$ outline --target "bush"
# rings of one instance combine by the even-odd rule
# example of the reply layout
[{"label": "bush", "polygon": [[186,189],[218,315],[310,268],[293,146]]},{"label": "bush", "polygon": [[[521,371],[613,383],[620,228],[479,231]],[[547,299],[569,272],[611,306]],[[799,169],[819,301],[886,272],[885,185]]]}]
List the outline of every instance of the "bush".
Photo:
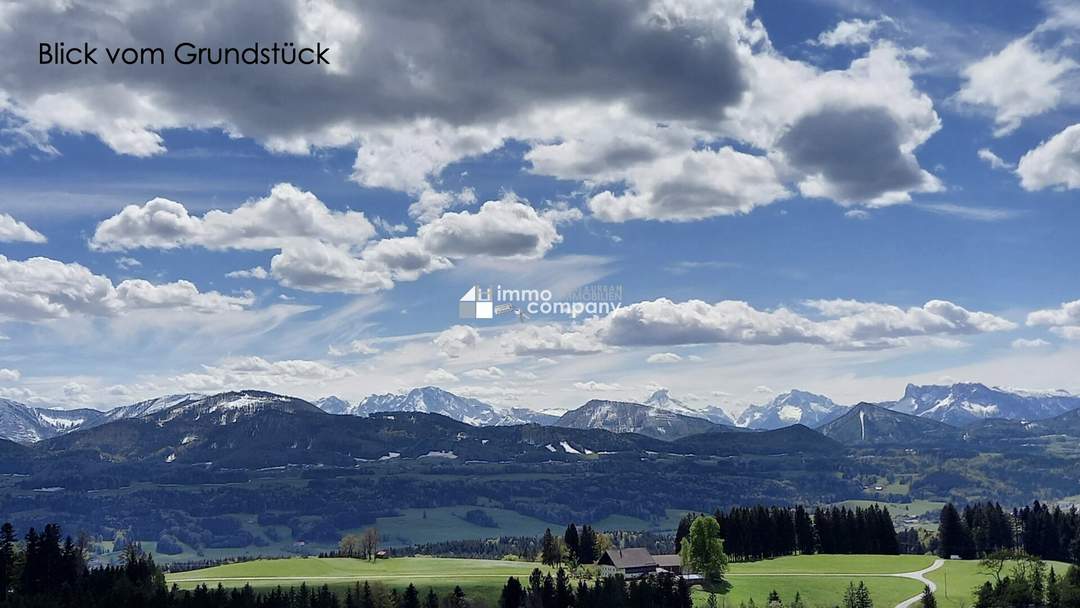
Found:
[{"label": "bush", "polygon": [[176,555],[183,552],[183,548],[178,539],[170,535],[164,534],[158,538],[156,546],[156,552],[165,555]]}]

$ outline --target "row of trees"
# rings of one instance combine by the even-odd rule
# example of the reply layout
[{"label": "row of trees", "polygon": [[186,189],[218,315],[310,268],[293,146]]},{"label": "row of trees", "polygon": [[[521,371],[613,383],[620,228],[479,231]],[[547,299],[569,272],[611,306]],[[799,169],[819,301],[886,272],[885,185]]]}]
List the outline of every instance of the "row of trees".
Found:
[{"label": "row of trees", "polygon": [[1061,577],[1052,566],[1048,568],[1041,560],[1018,551],[1005,551],[994,552],[983,559],[980,569],[991,574],[992,578],[977,589],[974,608],[1080,608],[1080,569],[1074,564]]},{"label": "row of trees", "polygon": [[[822,553],[850,554],[855,553],[898,554],[900,547],[892,519],[887,509],[874,505],[864,508],[831,507],[815,509],[812,515],[803,507],[733,507],[728,512],[717,511],[713,517],[718,522],[726,553],[734,560],[741,561],[764,559],[786,555]],[[683,541],[697,515],[690,514],[681,521],[676,536],[676,551],[680,550]]]},{"label": "row of trees", "polygon": [[652,575],[626,583],[621,577],[597,579],[591,586],[584,581],[574,585],[565,570],[560,568],[554,577],[550,574],[544,575],[537,569],[533,571],[525,587],[517,578],[510,577],[500,593],[499,608],[616,608],[631,607],[654,608],[693,608],[689,586],[681,579],[670,574]]},{"label": "row of trees", "polygon": [[610,537],[602,533],[596,532],[590,525],[583,525],[579,530],[575,523],[571,523],[564,532],[561,538],[553,535],[550,529],[546,530],[541,540],[540,555],[540,560],[544,565],[555,566],[563,564],[574,570],[580,565],[595,563],[605,551],[612,546]]},{"label": "row of trees", "polygon": [[965,506],[962,511],[951,503],[945,505],[940,513],[939,530],[939,554],[945,557],[956,555],[966,559],[981,557],[1000,551],[1021,550],[1027,554],[1050,560],[1080,562],[1080,514],[1075,508],[1068,510],[1041,504],[1037,501],[1031,505],[1008,512],[996,503],[976,503]]},{"label": "row of trees", "polygon": [[347,557],[374,560],[378,551],[379,543],[379,534],[377,529],[372,527],[364,530],[361,535],[351,534],[347,534],[340,539],[338,547],[338,555],[342,557]]}]

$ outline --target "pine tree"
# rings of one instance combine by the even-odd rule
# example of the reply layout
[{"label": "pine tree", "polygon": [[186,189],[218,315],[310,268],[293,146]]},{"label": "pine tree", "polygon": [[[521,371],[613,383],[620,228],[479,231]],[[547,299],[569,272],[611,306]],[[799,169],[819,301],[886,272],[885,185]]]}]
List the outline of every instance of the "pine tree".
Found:
[{"label": "pine tree", "polygon": [[565,531],[564,536],[564,543],[568,553],[567,557],[574,559],[580,560],[580,539],[576,525],[572,522]]},{"label": "pine tree", "polygon": [[8,592],[12,587],[14,582],[15,568],[15,553],[17,540],[13,526],[9,523],[4,523],[0,530],[0,598],[7,598]]},{"label": "pine tree", "polygon": [[933,592],[929,586],[925,586],[923,591],[922,598],[922,608],[937,608],[936,598]]},{"label": "pine tree", "polygon": [[596,554],[596,543],[597,539],[594,530],[588,525],[583,525],[581,529],[578,550],[579,563],[584,564],[590,564],[595,563],[598,557]]},{"label": "pine tree", "polygon": [[543,564],[554,567],[560,563],[562,558],[560,547],[558,542],[552,534],[550,529],[546,529],[542,541],[541,560]]},{"label": "pine tree", "polygon": [[856,608],[873,608],[873,602],[868,589],[861,580],[856,590]]},{"label": "pine tree", "polygon": [[502,590],[499,601],[499,608],[521,608],[525,602],[525,592],[517,578],[509,577]]},{"label": "pine tree", "polygon": [[439,599],[433,588],[429,588],[429,590],[424,603],[424,608],[439,608]]},{"label": "pine tree", "polygon": [[1061,586],[1053,566],[1051,566],[1046,583],[1046,608],[1061,608]]},{"label": "pine tree", "polygon": [[415,586],[410,583],[407,587],[399,604],[400,608],[420,608],[420,601],[418,592]]},{"label": "pine tree", "polygon": [[557,572],[555,584],[555,595],[556,601],[555,608],[570,608],[573,604],[573,594],[569,579],[566,572],[563,568],[559,568]]},{"label": "pine tree", "polygon": [[940,556],[947,559],[953,555],[957,555],[968,560],[973,557],[974,549],[970,534],[960,517],[959,513],[952,503],[947,503],[942,509],[940,517],[939,529],[940,543]]},{"label": "pine tree", "polygon": [[365,581],[363,589],[363,593],[360,600],[360,608],[375,608],[375,604],[371,588],[369,582]]}]

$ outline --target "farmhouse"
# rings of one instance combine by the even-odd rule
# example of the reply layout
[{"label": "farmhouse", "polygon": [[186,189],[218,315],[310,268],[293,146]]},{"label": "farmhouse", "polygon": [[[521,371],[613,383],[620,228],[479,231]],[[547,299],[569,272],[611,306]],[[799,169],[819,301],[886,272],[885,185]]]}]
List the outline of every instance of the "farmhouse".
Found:
[{"label": "farmhouse", "polygon": [[669,572],[688,580],[696,580],[700,578],[696,575],[683,573],[681,557],[676,554],[665,554],[653,556],[645,549],[641,548],[613,549],[606,551],[597,562],[601,575],[607,577],[621,575],[628,580],[651,574]]}]

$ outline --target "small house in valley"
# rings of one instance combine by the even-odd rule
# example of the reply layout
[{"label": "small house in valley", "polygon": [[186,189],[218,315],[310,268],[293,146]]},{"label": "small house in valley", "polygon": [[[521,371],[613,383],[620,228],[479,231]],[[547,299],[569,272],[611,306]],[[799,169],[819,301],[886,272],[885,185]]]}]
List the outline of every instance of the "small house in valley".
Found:
[{"label": "small house in valley", "polygon": [[606,551],[597,562],[601,576],[609,577],[620,575],[627,579],[633,579],[652,574],[671,573],[693,583],[701,579],[698,575],[683,573],[681,557],[676,554],[651,555],[648,550],[641,548],[628,548],[622,549],[614,548]]}]

